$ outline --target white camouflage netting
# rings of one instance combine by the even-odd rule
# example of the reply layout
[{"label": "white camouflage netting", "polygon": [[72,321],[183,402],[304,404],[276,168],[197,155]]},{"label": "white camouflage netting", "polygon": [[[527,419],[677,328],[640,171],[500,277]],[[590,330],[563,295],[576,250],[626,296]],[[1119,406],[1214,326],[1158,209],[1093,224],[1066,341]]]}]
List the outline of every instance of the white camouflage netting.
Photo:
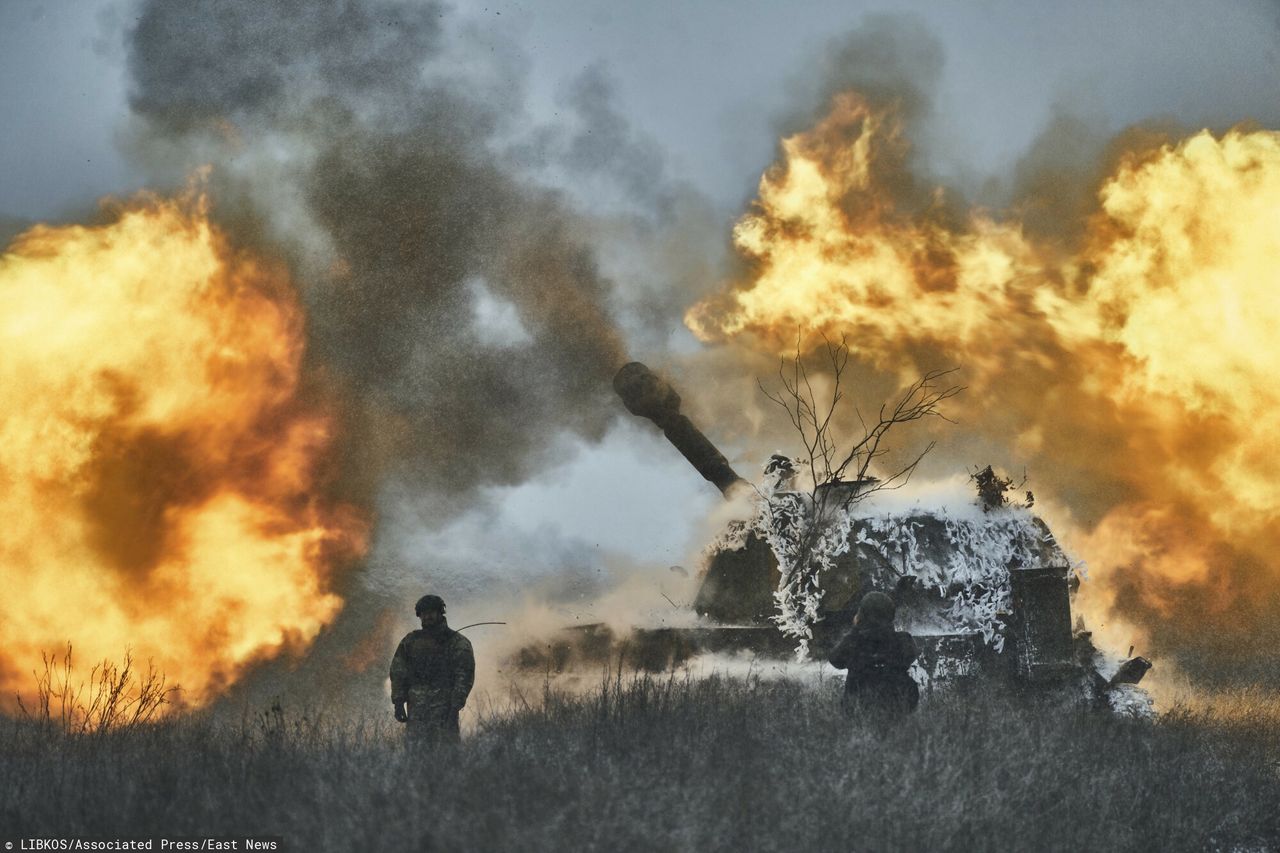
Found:
[{"label": "white camouflage netting", "polygon": [[[934,589],[950,603],[940,613],[932,614],[937,632],[977,631],[999,651],[1004,641],[997,613],[1010,607],[1009,567],[1042,565],[1046,558],[1078,568],[1061,550],[1045,526],[1028,509],[1012,507],[984,512],[975,506],[971,510],[915,509],[909,512],[875,512],[856,504],[847,510],[833,509],[820,529],[813,530],[812,496],[779,488],[768,482],[758,494],[751,519],[734,523],[711,546],[712,550],[741,548],[752,531],[767,541],[778,561],[781,578],[775,596],[777,611],[774,619],[784,633],[798,640],[798,654],[805,654],[823,595],[823,579],[832,572],[837,561],[854,547],[870,549],[901,575],[914,575],[921,586]],[[806,560],[802,543],[812,534],[814,544]]]}]

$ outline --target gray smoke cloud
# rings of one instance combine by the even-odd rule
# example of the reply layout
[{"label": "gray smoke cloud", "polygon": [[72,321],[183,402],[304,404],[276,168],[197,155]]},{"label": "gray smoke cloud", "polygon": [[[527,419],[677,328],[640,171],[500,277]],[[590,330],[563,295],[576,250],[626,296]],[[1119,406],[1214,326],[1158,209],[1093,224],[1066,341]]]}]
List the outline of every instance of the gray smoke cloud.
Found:
[{"label": "gray smoke cloud", "polygon": [[[447,36],[441,5],[394,0],[317,3],[269,2],[144,3],[130,42],[131,100],[148,150],[171,152],[167,167],[176,172],[196,156],[213,156],[216,209],[231,221],[242,215],[255,231],[292,238],[282,246],[299,268],[311,317],[310,354],[353,398],[359,443],[391,453],[395,466],[420,479],[425,487],[446,484],[455,496],[487,484],[520,482],[534,467],[548,437],[564,430],[596,439],[612,415],[606,379],[622,360],[622,345],[607,307],[610,289],[590,251],[573,238],[575,217],[556,193],[525,184],[493,156],[500,135],[516,118],[519,84],[507,56],[484,71],[509,83],[507,99],[490,98],[496,87],[462,85],[450,56],[468,36]],[[369,449],[354,467],[361,472],[388,464]],[[255,161],[270,145],[283,152],[274,159]]]},{"label": "gray smoke cloud", "polygon": [[[142,4],[128,44],[135,150],[158,181],[173,185],[201,163],[210,163],[214,214],[240,241],[289,260],[308,306],[308,354],[316,387],[345,401],[343,492],[373,510],[380,522],[364,583],[348,583],[344,616],[319,642],[295,683],[376,694],[385,677],[384,648],[352,660],[378,624],[404,625],[413,599],[428,585],[459,602],[476,595],[475,582],[451,564],[421,533],[488,510],[487,489],[522,482],[554,458],[557,440],[599,440],[618,411],[608,382],[624,358],[623,337],[610,313],[613,286],[580,236],[583,220],[561,192],[532,183],[509,154],[527,134],[518,51],[450,18],[441,4],[393,0],[346,2],[218,0],[180,4],[151,0]],[[571,90],[579,127],[554,151],[561,164],[619,181],[626,193],[663,169],[655,148],[643,160],[609,158],[609,148],[628,137],[603,83],[588,75]],[[277,663],[241,690],[257,698],[280,682],[285,667]],[[660,204],[659,188],[643,204]]]},{"label": "gray smoke cloud", "polygon": [[918,122],[929,117],[945,64],[942,44],[923,19],[913,14],[874,13],[865,16],[859,26],[828,41],[818,58],[817,67],[804,69],[804,75],[794,82],[795,108],[781,119],[781,130],[784,135],[808,128],[825,112],[833,95],[854,89],[875,103],[894,104],[906,122]]}]

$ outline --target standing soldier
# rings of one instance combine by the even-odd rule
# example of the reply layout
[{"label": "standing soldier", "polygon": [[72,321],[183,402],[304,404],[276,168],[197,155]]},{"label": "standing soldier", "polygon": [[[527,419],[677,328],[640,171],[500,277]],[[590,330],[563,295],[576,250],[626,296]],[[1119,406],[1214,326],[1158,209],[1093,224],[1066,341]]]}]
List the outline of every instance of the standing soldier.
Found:
[{"label": "standing soldier", "polygon": [[459,633],[449,628],[445,617],[445,602],[437,595],[425,595],[415,604],[415,612],[421,621],[421,629],[410,632],[400,643],[391,662],[390,673],[395,720],[408,724],[407,733],[410,742],[423,744],[456,743],[460,741],[459,713],[465,704],[474,682],[474,657],[470,642]]},{"label": "standing soldier", "polygon": [[851,630],[832,651],[829,660],[835,668],[848,670],[842,706],[846,714],[853,716],[862,714],[881,721],[914,711],[919,701],[918,687],[908,672],[918,654],[910,633],[895,630],[894,621],[896,606],[892,599],[884,593],[871,591],[862,598]]}]

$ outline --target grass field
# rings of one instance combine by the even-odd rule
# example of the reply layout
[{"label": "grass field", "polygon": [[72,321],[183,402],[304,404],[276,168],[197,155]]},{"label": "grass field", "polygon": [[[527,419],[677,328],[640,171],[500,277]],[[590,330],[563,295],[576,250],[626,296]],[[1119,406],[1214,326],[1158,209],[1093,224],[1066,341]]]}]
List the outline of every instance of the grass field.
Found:
[{"label": "grass field", "polygon": [[883,732],[840,717],[835,686],[722,678],[687,678],[605,680],[595,691],[576,696],[547,695],[516,710],[483,713],[462,747],[428,755],[408,754],[394,725],[384,720],[357,722],[270,710],[230,724],[194,715],[132,730],[73,737],[22,720],[0,723],[0,827],[8,840],[52,836],[279,835],[291,850],[1280,850],[1280,730],[1262,716],[1170,712],[1154,724],[978,695],[955,694],[931,699],[911,718]]}]

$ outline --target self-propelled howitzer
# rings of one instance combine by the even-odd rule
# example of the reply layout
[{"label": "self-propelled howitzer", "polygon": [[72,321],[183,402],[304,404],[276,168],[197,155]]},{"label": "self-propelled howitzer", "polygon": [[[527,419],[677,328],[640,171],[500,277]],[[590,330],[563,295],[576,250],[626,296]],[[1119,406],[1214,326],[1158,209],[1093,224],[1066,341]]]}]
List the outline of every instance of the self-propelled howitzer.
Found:
[{"label": "self-propelled howitzer", "polygon": [[[811,654],[822,657],[847,628],[862,596],[873,589],[889,593],[897,601],[900,624],[915,635],[922,657],[917,677],[931,685],[969,676],[991,676],[1021,684],[1053,685],[1080,692],[1096,702],[1105,702],[1142,677],[1151,664],[1140,657],[1122,663],[1097,652],[1087,632],[1072,623],[1071,597],[1078,580],[1068,558],[1043,520],[1023,508],[989,509],[975,504],[970,512],[921,509],[908,514],[863,514],[854,509],[834,521],[842,535],[820,578],[821,597],[808,645]],[[761,510],[709,556],[694,605],[706,626],[681,633],[668,629],[662,632],[674,650],[746,650],[765,655],[790,655],[797,638],[784,636],[777,626],[781,572],[773,546],[784,533],[773,520],[786,514],[771,510],[812,511],[816,497],[780,488],[771,494],[757,494]],[[728,498],[747,486],[717,447],[680,412],[680,395],[640,362],[631,362],[618,371],[613,386],[630,412],[653,422],[693,467]],[[857,490],[857,484],[831,482],[818,489]],[[632,639],[643,646],[643,630]]]}]

